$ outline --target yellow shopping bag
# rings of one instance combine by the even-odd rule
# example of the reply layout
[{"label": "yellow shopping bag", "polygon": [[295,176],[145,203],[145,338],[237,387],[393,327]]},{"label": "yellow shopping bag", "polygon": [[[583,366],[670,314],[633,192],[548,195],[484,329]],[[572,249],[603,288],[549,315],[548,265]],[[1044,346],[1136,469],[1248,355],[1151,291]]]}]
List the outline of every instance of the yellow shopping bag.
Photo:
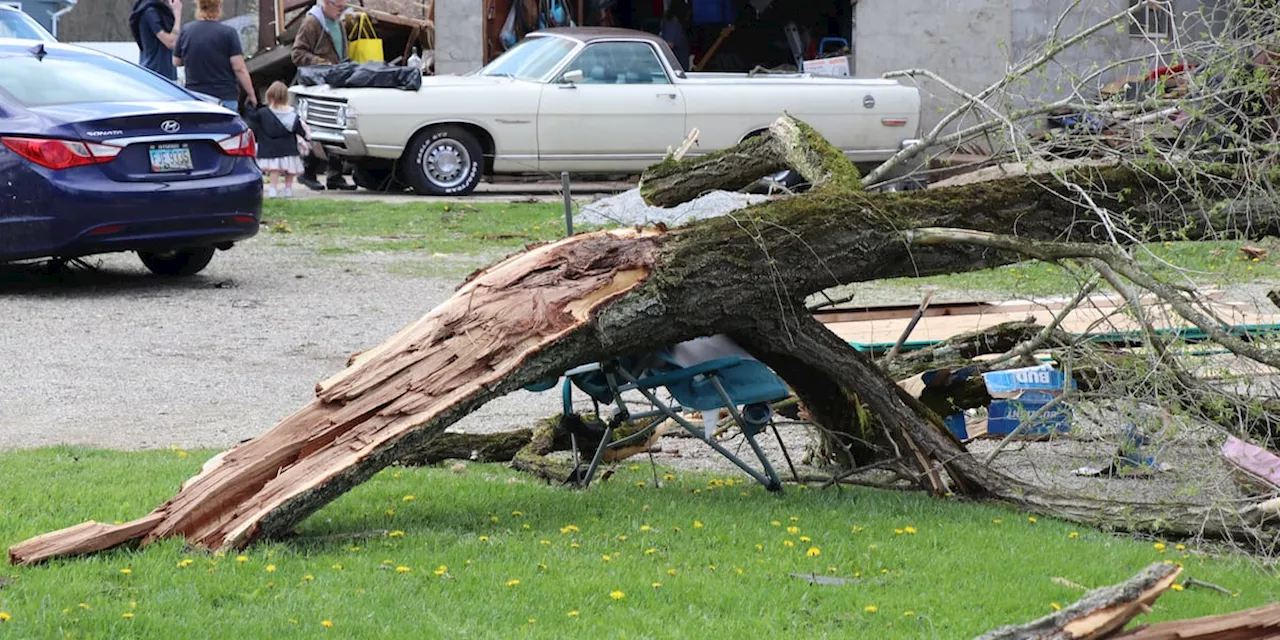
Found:
[{"label": "yellow shopping bag", "polygon": [[349,47],[349,58],[358,63],[376,61],[380,62],[384,61],[384,56],[382,40],[378,38],[368,14],[360,13],[352,30],[348,33]]}]

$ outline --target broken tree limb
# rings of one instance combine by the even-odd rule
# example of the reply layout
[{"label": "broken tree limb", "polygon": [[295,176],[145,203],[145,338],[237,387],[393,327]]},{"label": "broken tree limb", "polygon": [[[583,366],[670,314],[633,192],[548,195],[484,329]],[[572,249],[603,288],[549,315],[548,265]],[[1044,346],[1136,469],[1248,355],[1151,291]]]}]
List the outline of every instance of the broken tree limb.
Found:
[{"label": "broken tree limb", "polygon": [[1150,610],[1150,605],[1173,584],[1182,569],[1169,564],[1157,563],[1149,566],[1136,576],[1120,584],[1090,591],[1074,604],[1054,613],[1024,625],[1001,627],[979,637],[978,640],[1019,640],[1031,638],[1064,640],[1105,638],[1120,630],[1135,617]]},{"label": "broken tree limb", "polygon": [[[308,516],[387,465],[420,448],[454,422],[496,397],[606,357],[644,352],[700,336],[722,333],[736,338],[791,383],[823,428],[849,433],[848,458],[868,461],[885,452],[919,461],[918,474],[961,494],[999,499],[1036,512],[1118,529],[1170,531],[1235,539],[1252,536],[1270,516],[1258,510],[1223,511],[1185,505],[1108,502],[1065,496],[1011,478],[975,462],[932,412],[904,392],[875,365],[812,318],[803,305],[807,295],[837,285],[885,278],[971,271],[1023,259],[1022,254],[968,243],[917,245],[903,241],[906,229],[952,226],[992,233],[1017,232],[1031,239],[1106,243],[1110,236],[1085,223],[1093,211],[1077,204],[1058,180],[1030,174],[943,189],[879,194],[857,192],[852,165],[814,133],[801,136],[826,169],[831,182],[803,196],[770,202],[673,230],[618,230],[587,233],[530,248],[474,275],[450,298],[316,387],[316,399],[261,435],[214,458],[172,498],[141,519],[120,527],[102,527],[86,540],[82,526],[11,546],[10,562],[25,564],[71,553],[85,553],[139,539],[143,544],[180,535],[190,544],[209,549],[244,546],[258,539],[287,533]],[[1276,210],[1209,208],[1203,198],[1225,188],[1211,180],[1195,194],[1177,189],[1197,182],[1174,166],[1080,166],[1065,172],[1104,194],[1128,189],[1123,230],[1131,238],[1156,238],[1175,232],[1188,239],[1225,231],[1256,238],[1280,228]]]},{"label": "broken tree limb", "polygon": [[1127,640],[1258,640],[1273,639],[1280,635],[1280,604],[1271,604],[1243,611],[1186,620],[1168,621],[1140,628],[1112,637]]}]

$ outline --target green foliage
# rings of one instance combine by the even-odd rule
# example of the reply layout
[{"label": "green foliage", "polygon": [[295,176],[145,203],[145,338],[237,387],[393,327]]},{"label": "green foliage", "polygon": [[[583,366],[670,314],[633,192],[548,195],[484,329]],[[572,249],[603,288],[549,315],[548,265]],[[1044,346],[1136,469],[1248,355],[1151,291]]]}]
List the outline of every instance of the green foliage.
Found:
[{"label": "green foliage", "polygon": [[[443,469],[388,468],[300,525],[297,537],[223,554],[187,550],[179,540],[0,571],[0,637],[293,638],[332,632],[337,637],[694,637],[739,637],[791,635],[887,638],[970,637],[1000,625],[1033,619],[1076,600],[1082,593],[1055,578],[1093,587],[1123,581],[1154,561],[1182,562],[1188,576],[1226,586],[1238,597],[1195,588],[1164,594],[1148,621],[1218,614],[1280,599],[1280,579],[1241,557],[1216,557],[1201,550],[1116,537],[1045,518],[1037,520],[1003,508],[939,500],[921,495],[863,489],[799,490],[792,486],[779,497],[733,478],[666,473],[659,490],[647,465],[632,464],[584,493],[553,487],[498,466],[470,464],[462,474]],[[74,448],[0,453],[0,541],[6,545],[90,518],[108,522],[138,517],[168,497],[213,452],[152,451],[124,453]],[[847,579],[843,586],[812,585],[792,573]]]}]

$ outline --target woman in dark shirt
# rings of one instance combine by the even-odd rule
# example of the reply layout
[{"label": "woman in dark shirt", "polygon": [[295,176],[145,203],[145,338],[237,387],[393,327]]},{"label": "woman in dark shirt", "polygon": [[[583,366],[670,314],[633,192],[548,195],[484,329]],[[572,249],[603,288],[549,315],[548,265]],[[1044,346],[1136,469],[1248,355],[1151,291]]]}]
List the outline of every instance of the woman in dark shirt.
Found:
[{"label": "woman in dark shirt", "polygon": [[185,67],[185,88],[214,96],[228,109],[237,110],[241,90],[243,90],[250,105],[257,105],[257,101],[245,63],[239,33],[234,29],[219,22],[222,11],[223,0],[197,0],[196,23],[183,26],[172,55],[175,66]]}]

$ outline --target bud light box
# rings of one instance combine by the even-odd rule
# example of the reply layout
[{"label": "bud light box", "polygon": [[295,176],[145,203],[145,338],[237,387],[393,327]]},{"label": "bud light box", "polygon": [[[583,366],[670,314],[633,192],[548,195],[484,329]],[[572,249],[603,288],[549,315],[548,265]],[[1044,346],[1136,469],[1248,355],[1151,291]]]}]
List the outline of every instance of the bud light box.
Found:
[{"label": "bud light box", "polygon": [[[993,400],[988,410],[987,433],[991,435],[1006,435],[1014,431],[1018,425],[1055,398],[1061,395],[1068,383],[1065,375],[1049,364],[1033,367],[983,373],[984,383]],[[1053,407],[1037,418],[1034,424],[1028,424],[1018,432],[1025,435],[1046,435],[1052,432],[1067,433],[1070,429],[1071,410],[1064,403]]]}]

